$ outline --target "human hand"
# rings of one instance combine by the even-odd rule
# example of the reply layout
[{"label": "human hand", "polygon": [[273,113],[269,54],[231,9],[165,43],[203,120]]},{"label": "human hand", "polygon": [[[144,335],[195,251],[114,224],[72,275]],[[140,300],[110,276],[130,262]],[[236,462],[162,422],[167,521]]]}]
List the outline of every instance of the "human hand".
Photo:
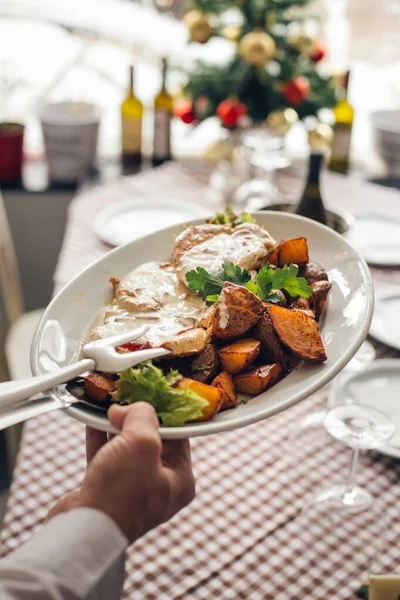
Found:
[{"label": "human hand", "polygon": [[90,507],[102,511],[114,520],[131,543],[154,527],[168,520],[193,500],[195,492],[195,485],[191,465],[189,440],[169,440],[162,442],[158,433],[158,420],[152,405],[140,401],[127,407],[113,405],[107,413],[113,426],[121,430],[121,434],[114,436],[108,443],[106,433],[87,428],[86,444],[87,448],[88,470],[80,489],[70,494],[58,502],[49,514],[49,518],[76,507]]}]

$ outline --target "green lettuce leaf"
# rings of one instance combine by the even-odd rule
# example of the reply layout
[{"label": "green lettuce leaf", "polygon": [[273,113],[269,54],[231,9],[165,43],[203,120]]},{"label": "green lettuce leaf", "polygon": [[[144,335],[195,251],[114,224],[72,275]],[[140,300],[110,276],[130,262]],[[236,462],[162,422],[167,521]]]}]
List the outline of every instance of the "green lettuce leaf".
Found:
[{"label": "green lettuce leaf", "polygon": [[188,422],[201,416],[203,408],[207,405],[207,401],[191,390],[178,390],[173,387],[182,377],[177,370],[172,370],[166,375],[149,360],[134,368],[130,368],[120,373],[117,388],[113,395],[113,399],[121,404],[129,404],[139,401],[146,401],[153,405],[161,422],[165,426],[181,426]]}]

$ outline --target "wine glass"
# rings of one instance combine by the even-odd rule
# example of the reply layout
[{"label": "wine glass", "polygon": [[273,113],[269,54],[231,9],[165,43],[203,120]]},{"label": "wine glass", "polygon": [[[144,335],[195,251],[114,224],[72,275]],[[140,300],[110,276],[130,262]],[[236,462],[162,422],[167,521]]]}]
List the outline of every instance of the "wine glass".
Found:
[{"label": "wine glass", "polygon": [[388,442],[395,432],[395,426],[387,415],[380,411],[361,404],[348,404],[335,407],[327,413],[323,423],[325,429],[329,435],[352,449],[351,458],[347,477],[344,483],[340,485],[334,485],[316,492],[303,509],[307,510],[311,507],[322,507],[330,511],[341,511],[351,513],[356,513],[372,508],[375,498],[365,489],[355,485],[355,476],[360,450],[372,450],[382,447]]},{"label": "wine glass", "polygon": [[343,378],[352,373],[363,370],[375,359],[376,354],[374,346],[370,342],[365,341],[354,356],[344,368],[338,376],[332,381],[328,395],[326,406],[318,411],[314,411],[306,415],[296,426],[295,430],[291,431],[291,439],[301,436],[306,431],[314,427],[322,427],[328,410],[338,403],[345,403],[346,399],[336,397],[339,384]]},{"label": "wine glass", "polygon": [[276,180],[276,171],[286,167],[291,163],[285,151],[284,142],[284,138],[273,134],[267,130],[261,128],[248,131],[243,137],[242,141],[243,145],[243,149],[249,161],[251,169],[251,176],[248,181],[239,186],[235,194],[234,201],[234,205],[249,210],[259,210],[277,201],[278,191]]}]

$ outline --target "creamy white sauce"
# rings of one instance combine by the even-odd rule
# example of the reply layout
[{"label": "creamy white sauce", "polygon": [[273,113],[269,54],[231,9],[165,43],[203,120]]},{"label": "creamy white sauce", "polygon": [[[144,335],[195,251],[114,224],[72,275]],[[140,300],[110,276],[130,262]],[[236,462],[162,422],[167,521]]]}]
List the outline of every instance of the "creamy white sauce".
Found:
[{"label": "creamy white sauce", "polygon": [[219,317],[219,327],[220,325],[221,329],[225,329],[228,326],[229,322],[229,313],[226,301],[225,292],[226,291],[222,290],[218,301]]},{"label": "creamy white sauce", "polygon": [[101,324],[92,330],[91,339],[95,339],[107,337],[145,325],[150,325],[149,331],[138,341],[143,342],[149,341],[152,345],[157,346],[186,329],[196,326],[205,306],[204,301],[196,294],[187,289],[178,279],[171,265],[166,267],[157,262],[151,262],[140,266],[120,281],[116,288],[116,296],[112,304],[102,309],[100,316]]},{"label": "creamy white sauce", "polygon": [[268,256],[272,251],[275,246],[275,242],[268,232],[258,226],[251,224],[244,224],[234,228],[231,234],[223,232],[201,243],[194,246],[181,257],[177,266],[176,270],[181,281],[186,284],[186,280],[185,276],[187,272],[199,266],[204,268],[210,272],[214,272],[220,269],[223,261],[228,260],[244,268],[251,269],[258,265],[258,261]]}]

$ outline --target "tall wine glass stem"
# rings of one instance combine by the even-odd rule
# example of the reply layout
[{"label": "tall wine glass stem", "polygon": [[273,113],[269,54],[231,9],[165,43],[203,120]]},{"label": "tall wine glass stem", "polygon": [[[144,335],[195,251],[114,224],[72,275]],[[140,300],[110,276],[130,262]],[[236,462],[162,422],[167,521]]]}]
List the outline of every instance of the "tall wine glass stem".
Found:
[{"label": "tall wine glass stem", "polygon": [[351,498],[353,491],[355,480],[355,475],[358,464],[359,456],[359,449],[355,447],[352,451],[349,468],[346,480],[345,485],[344,497],[351,503]]}]

